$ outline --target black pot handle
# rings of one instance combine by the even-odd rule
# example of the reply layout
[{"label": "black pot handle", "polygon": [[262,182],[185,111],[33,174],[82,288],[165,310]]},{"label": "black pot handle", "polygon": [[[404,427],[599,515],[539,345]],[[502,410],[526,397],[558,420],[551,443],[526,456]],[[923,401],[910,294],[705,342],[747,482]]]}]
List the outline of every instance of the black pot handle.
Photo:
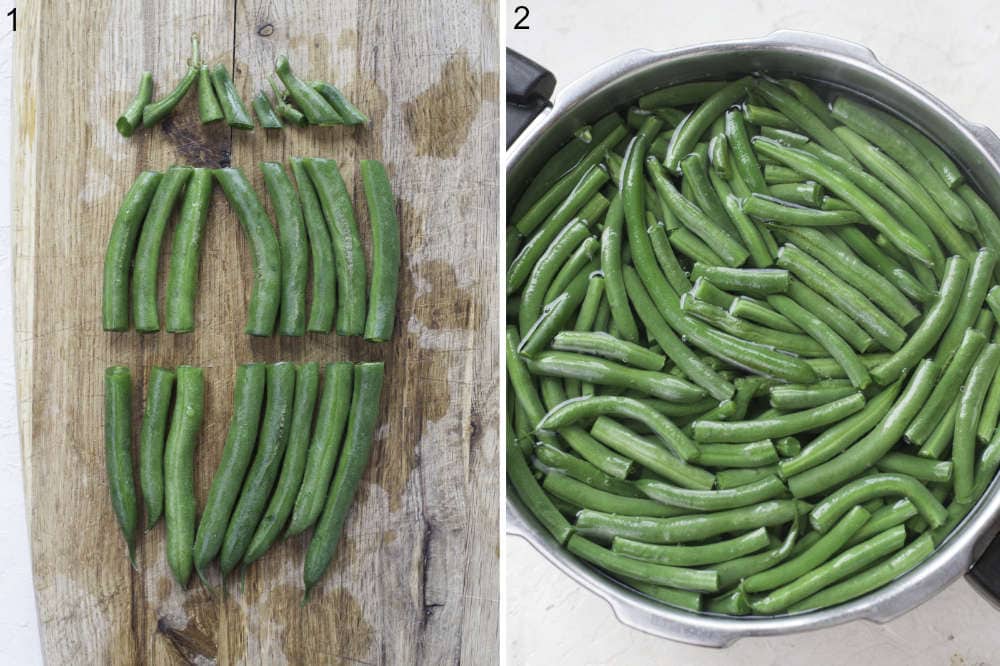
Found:
[{"label": "black pot handle", "polygon": [[979,558],[967,573],[967,578],[974,588],[995,607],[1000,608],[1000,535],[993,539]]},{"label": "black pot handle", "polygon": [[506,134],[507,148],[511,145],[523,131],[543,110],[551,105],[550,99],[556,84],[555,76],[551,72],[532,60],[507,47],[506,54],[507,80],[506,87],[506,117],[507,125]]}]

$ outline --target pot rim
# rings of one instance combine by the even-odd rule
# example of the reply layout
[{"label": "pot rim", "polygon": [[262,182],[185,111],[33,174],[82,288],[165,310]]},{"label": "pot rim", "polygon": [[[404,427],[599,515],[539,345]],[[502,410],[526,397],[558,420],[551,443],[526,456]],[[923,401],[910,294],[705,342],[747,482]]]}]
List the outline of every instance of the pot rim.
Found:
[{"label": "pot rim", "polygon": [[[996,477],[978,503],[926,561],[900,578],[857,599],[830,608],[791,615],[741,618],[692,612],[660,604],[618,583],[571,555],[553,539],[510,491],[507,495],[506,533],[522,538],[570,578],[608,602],[620,622],[647,633],[695,645],[725,647],[742,637],[780,635],[832,626],[860,618],[882,624],[922,604],[966,572],[1000,530],[1000,485]],[[927,91],[880,63],[870,49],[852,42],[814,33],[781,29],[761,38],[707,43],[664,51],[632,50],[606,62],[558,92],[551,107],[540,114],[507,151],[506,173],[507,178],[535,141],[559,119],[596,94],[615,85],[622,77],[667,61],[715,54],[723,50],[747,51],[762,50],[819,55],[852,70],[863,70],[889,82],[896,91],[920,104],[959,133],[975,150],[987,169],[1000,174],[1000,140],[990,129],[967,121]],[[1000,190],[993,191],[995,201]]]}]

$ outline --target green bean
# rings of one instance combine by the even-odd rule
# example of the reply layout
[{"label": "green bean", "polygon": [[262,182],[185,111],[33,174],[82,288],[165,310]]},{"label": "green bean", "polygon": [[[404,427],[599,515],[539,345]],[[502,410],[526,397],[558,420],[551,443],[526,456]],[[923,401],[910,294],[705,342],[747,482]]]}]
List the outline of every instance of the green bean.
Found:
[{"label": "green bean", "polygon": [[854,210],[849,204],[835,197],[823,196],[819,207],[823,210]]},{"label": "green bean", "polygon": [[815,495],[855,477],[882,458],[899,440],[915,414],[921,409],[929,394],[938,371],[937,365],[928,358],[920,362],[899,398],[870,433],[833,458],[788,479],[789,488],[795,497],[807,497]]},{"label": "green bean", "polygon": [[[281,471],[271,499],[243,557],[243,566],[247,565],[260,558],[278,537],[293,511],[294,506],[301,491],[310,445],[310,435],[319,381],[319,368],[317,363],[305,363],[296,367],[295,389],[288,442],[281,466]],[[333,381],[328,372],[327,381]]]},{"label": "green bean", "polygon": [[933,256],[927,248],[913,232],[902,226],[877,202],[842,173],[827,166],[809,153],[782,145],[773,140],[758,136],[754,138],[753,143],[756,150],[763,155],[773,158],[821,184],[832,193],[842,199],[856,209],[874,229],[883,234],[898,248],[907,255],[929,265],[933,264]]},{"label": "green bean", "polygon": [[321,81],[314,81],[309,84],[313,89],[320,93],[334,110],[340,118],[342,123],[350,126],[368,123],[368,117],[346,98],[340,90],[333,85],[329,83]]},{"label": "green bean", "polygon": [[648,583],[696,591],[716,591],[718,587],[718,576],[714,571],[690,569],[644,562],[619,555],[578,535],[572,535],[567,543],[567,549],[579,557],[599,567],[620,575],[624,575]]},{"label": "green bean", "polygon": [[213,182],[211,169],[195,168],[186,191],[181,210],[181,216],[174,233],[168,278],[166,302],[166,329],[170,332],[189,332],[194,330],[195,320],[194,310],[201,253],[201,245],[211,200]]},{"label": "green bean", "polygon": [[694,204],[677,191],[655,159],[649,159],[646,165],[657,191],[685,227],[704,241],[729,265],[735,267],[744,263],[749,256],[746,250],[721,227],[707,216]]},{"label": "green bean", "polygon": [[972,495],[976,440],[976,432],[986,391],[1000,367],[1000,345],[991,343],[985,347],[969,372],[968,377],[958,398],[954,435],[952,443],[952,460],[954,464],[954,494],[956,502],[972,502],[974,499]]},{"label": "green bean", "polygon": [[266,364],[252,363],[239,366],[236,373],[233,413],[220,462],[212,482],[207,501],[198,528],[193,547],[193,562],[199,577],[205,582],[204,570],[216,556],[221,548],[231,513],[239,496],[245,475],[255,448],[265,387]]},{"label": "green bean", "polygon": [[725,443],[703,443],[698,446],[700,451],[697,461],[701,466],[715,468],[754,468],[768,466],[778,462],[779,456],[770,438],[758,441],[737,444]]},{"label": "green bean", "polygon": [[[617,479],[626,479],[634,471],[634,462],[626,457],[619,456],[596,440],[580,427],[570,425],[559,428],[558,433],[570,446],[577,453],[602,471]],[[543,377],[540,382],[543,401],[547,409],[552,410],[567,401],[567,394],[559,380],[551,377]],[[545,432],[538,432],[539,439],[543,439]]]},{"label": "green bean", "polygon": [[137,178],[126,194],[116,216],[109,239],[105,258],[102,297],[102,324],[105,331],[126,331],[129,326],[129,272],[144,219],[164,176],[156,171],[143,171]]},{"label": "green bean", "polygon": [[783,437],[775,441],[775,448],[781,458],[790,458],[800,454],[802,447],[801,443],[796,437]]},{"label": "green bean", "polygon": [[[802,329],[795,325],[792,321],[763,302],[746,296],[741,296],[732,299],[728,309],[731,315],[774,329],[791,333],[802,333]],[[707,282],[703,284],[711,284]]]},{"label": "green bean", "polygon": [[987,337],[991,336],[996,325],[996,320],[991,311],[987,307],[983,307],[980,311],[976,318],[973,329]]},{"label": "green bean", "polygon": [[615,575],[619,580],[647,597],[664,604],[693,611],[700,611],[702,607],[701,594],[697,592],[650,584],[620,575]]},{"label": "green bean", "polygon": [[642,394],[637,393],[635,394],[626,396],[636,398],[640,402],[654,409],[665,416],[677,419],[684,417],[698,416],[720,405],[720,403],[710,396],[693,403],[678,403],[650,398],[638,397]]},{"label": "green bean", "polygon": [[789,184],[799,183],[805,181],[805,176],[791,168],[782,165],[766,164],[763,169],[765,181],[768,185]]},{"label": "green bean", "polygon": [[608,492],[597,489],[559,473],[551,473],[546,475],[542,486],[544,490],[557,498],[562,499],[580,507],[622,515],[661,517],[670,517],[687,513],[682,510],[662,504],[653,500],[619,496]]},{"label": "green bean", "polygon": [[719,307],[729,309],[737,298],[724,291],[703,277],[696,279],[690,290],[691,295],[696,299]]},{"label": "green bean", "polygon": [[746,77],[729,83],[714,92],[701,103],[682,123],[676,130],[668,147],[664,162],[668,171],[678,174],[680,160],[690,153],[700,138],[718,116],[722,115],[725,109],[745,95],[750,78]]},{"label": "green bean", "polygon": [[593,329],[598,309],[605,293],[605,280],[603,276],[599,275],[593,275],[589,277],[587,284],[587,289],[584,300],[581,305],[574,328],[575,331],[590,331]]},{"label": "green bean", "polygon": [[731,591],[721,595],[709,599],[705,607],[706,612],[736,616],[741,616],[750,614],[752,609],[746,596],[738,587]]},{"label": "green bean", "polygon": [[915,567],[933,552],[934,544],[930,534],[926,534],[919,537],[887,559],[841,583],[826,588],[788,607],[791,612],[798,612],[837,605],[853,599],[882,586],[897,578]]},{"label": "green bean", "polygon": [[[732,167],[728,145],[728,141],[724,133],[714,133],[709,143],[709,159],[711,168],[710,175],[716,175],[727,180],[731,175]],[[658,155],[658,153],[651,148],[651,152]]]},{"label": "green bean", "polygon": [[252,130],[254,126],[253,121],[245,106],[225,65],[219,63],[211,70],[210,75],[214,91],[227,123],[231,127],[242,130]]},{"label": "green bean", "polygon": [[575,216],[589,225],[596,221],[609,202],[596,191],[608,180],[607,171],[595,165],[583,178],[580,184],[560,206],[548,217],[511,262],[508,268],[507,283],[508,296],[521,288],[538,260],[554,239]]},{"label": "green bean", "polygon": [[148,128],[158,123],[175,108],[187,93],[197,77],[200,69],[200,59],[198,39],[197,35],[192,35],[192,59],[189,63],[188,69],[183,78],[174,89],[162,99],[146,104],[142,107],[142,123],[144,128]]},{"label": "green bean", "polygon": [[834,127],[837,123],[830,112],[827,103],[816,94],[807,84],[791,79],[783,79],[779,81],[782,86],[786,88],[806,107],[822,121],[828,127]]},{"label": "green bean", "polygon": [[972,326],[983,305],[985,297],[991,283],[994,270],[997,265],[998,254],[987,248],[983,248],[977,254],[970,268],[965,291],[958,300],[958,304],[947,327],[938,341],[934,359],[942,364],[947,363],[961,342],[967,328]]},{"label": "green bean", "polygon": [[716,487],[720,490],[727,490],[737,488],[758,481],[764,477],[778,473],[778,466],[774,464],[757,467],[738,468],[728,469],[721,469],[716,472]]},{"label": "green bean", "polygon": [[691,286],[687,274],[680,265],[671,247],[671,241],[668,237],[663,224],[657,223],[649,227],[648,232],[649,239],[656,261],[670,286],[676,291],[681,292],[688,290]]},{"label": "green bean", "polygon": [[222,119],[225,117],[221,106],[215,92],[209,68],[205,63],[199,66],[198,85],[198,94],[199,116],[202,124],[208,124]]},{"label": "green bean", "polygon": [[682,310],[737,338],[763,345],[767,347],[803,356],[825,356],[825,351],[818,343],[801,333],[789,333],[768,328],[734,317],[726,311],[693,298],[688,293],[681,296],[681,306]]},{"label": "green bean", "polygon": [[751,604],[756,614],[775,614],[825,588],[865,568],[901,548],[905,542],[905,529],[901,526],[897,526],[841,553],[832,559],[791,582],[770,592],[762,598],[752,600]]},{"label": "green bean", "polygon": [[923,319],[910,336],[905,344],[888,359],[871,370],[871,374],[876,381],[883,385],[893,381],[902,375],[906,369],[912,367],[921,359],[937,344],[957,307],[959,298],[965,285],[968,263],[960,256],[951,256],[947,263],[937,299],[926,311]]},{"label": "green bean", "polygon": [[924,485],[912,476],[894,473],[881,473],[859,478],[846,484],[833,493],[827,496],[813,508],[810,514],[810,522],[817,531],[825,532],[852,507],[875,497],[897,496],[902,495],[912,503],[933,528],[942,524],[946,517],[946,510]]},{"label": "green bean", "polygon": [[783,315],[792,321],[823,347],[826,352],[840,364],[852,385],[861,390],[865,389],[872,381],[868,370],[849,344],[830,327],[819,318],[788,297],[775,295],[768,298],[768,302]]},{"label": "green bean", "polygon": [[540,430],[555,430],[569,426],[581,420],[610,415],[641,422],[653,431],[662,442],[682,460],[687,461],[697,459],[699,451],[697,446],[675,426],[669,419],[650,407],[634,399],[616,396],[595,396],[566,401],[550,410],[536,427]]},{"label": "green bean", "polygon": [[133,568],[137,568],[135,561],[135,546],[138,511],[131,457],[131,374],[127,367],[111,366],[105,370],[104,391],[105,414],[104,418],[106,471],[112,507],[128,549],[128,556]]},{"label": "green bean", "polygon": [[817,208],[821,206],[824,198],[823,188],[814,181],[780,184],[770,187],[771,196],[776,199],[807,207]]},{"label": "green bean", "polygon": [[737,109],[729,109],[724,115],[725,134],[730,147],[736,172],[751,191],[767,193],[769,190],[765,182],[761,168],[750,142],[743,116]]},{"label": "green bean", "polygon": [[789,278],[788,270],[767,268],[749,269],[730,268],[721,266],[710,266],[696,262],[692,269],[691,276],[696,279],[703,278],[711,282],[717,287],[724,290],[757,295],[765,295],[777,293],[783,293],[788,290]]},{"label": "green bean", "polygon": [[259,524],[278,475],[289,437],[295,386],[295,366],[290,363],[284,362],[267,366],[267,389],[265,409],[261,424],[258,445],[238,499],[231,515],[220,552],[220,570],[224,578],[241,561]]},{"label": "green bean", "polygon": [[[847,377],[846,374],[834,358],[810,358],[805,360],[810,367],[821,380],[838,379],[843,379]],[[871,353],[860,356],[862,362],[869,371],[874,367],[886,361],[891,355],[887,352],[878,352],[876,353]]]},{"label": "green bean", "polygon": [[779,251],[777,261],[778,266],[789,269],[794,275],[808,286],[818,292],[836,306],[851,313],[856,322],[877,341],[891,351],[899,350],[907,340],[906,332],[873,303],[861,292],[838,277],[817,260],[792,244],[785,244]]},{"label": "green bean", "polygon": [[729,422],[700,420],[693,423],[694,437],[697,442],[752,442],[764,439],[787,436],[833,424],[861,410],[866,403],[862,394],[855,393],[850,396],[810,409],[779,415],[768,419],[762,418],[746,421]]},{"label": "green bean", "polygon": [[692,153],[682,160],[681,165],[683,176],[683,182],[689,184],[693,197],[693,202],[712,220],[718,223],[729,236],[735,240],[741,240],[736,226],[732,222],[715,188],[711,183],[705,163],[700,154]]},{"label": "green bean", "polygon": [[698,490],[682,488],[653,479],[640,479],[635,482],[636,486],[650,498],[664,504],[685,509],[706,512],[735,508],[785,496],[786,488],[777,476],[770,475],[761,479],[737,488],[724,490]]},{"label": "green bean", "polygon": [[764,571],[745,578],[740,586],[746,593],[763,592],[781,587],[807,574],[826,562],[838,552],[848,541],[870,518],[871,514],[860,506],[855,506],[831,529],[825,534],[814,532],[818,537],[815,542],[792,559]]},{"label": "green bean", "polygon": [[828,380],[810,385],[781,385],[770,387],[770,403],[773,408],[786,411],[805,409],[822,405],[852,394],[857,390],[848,381],[838,380]]},{"label": "green bean", "polygon": [[557,182],[522,214],[516,210],[511,216],[516,228],[523,234],[529,234],[544,222],[546,226],[561,226],[579,211],[580,207],[586,203],[609,178],[608,171],[599,166],[606,154],[625,138],[627,131],[621,124],[617,125],[587,153],[582,160],[559,178]]},{"label": "green bean", "polygon": [[757,90],[777,109],[804,131],[810,137],[823,147],[852,162],[853,157],[848,149],[836,134],[832,131],[827,123],[807,106],[777,85],[761,79],[755,81]]},{"label": "green bean", "polygon": [[662,369],[665,362],[665,357],[642,346],[623,340],[602,332],[562,331],[555,336],[552,341],[552,349],[559,351],[568,351],[577,352],[599,356],[640,369],[654,371]]},{"label": "green bean", "polygon": [[798,126],[779,111],[768,107],[760,106],[754,104],[746,103],[741,108],[746,122],[752,125],[763,126],[772,126],[778,128],[789,130],[795,130]]},{"label": "green bean", "polygon": [[141,75],[137,93],[116,122],[116,128],[123,137],[131,137],[142,122],[143,109],[149,104],[152,98],[153,86],[152,72],[144,71]]},{"label": "green bean", "polygon": [[638,98],[638,104],[640,109],[655,109],[663,107],[684,106],[702,102],[716,92],[727,86],[728,82],[708,80],[677,84],[648,93]]},{"label": "green bean", "polygon": [[878,146],[886,153],[901,164],[927,191],[944,210],[948,216],[959,228],[972,231],[975,227],[975,219],[970,210],[959,197],[948,188],[917,148],[888,123],[861,104],[845,97],[837,97],[832,106],[832,112],[835,118]]},{"label": "green bean", "polygon": [[344,439],[343,449],[337,463],[337,469],[329,489],[324,509],[315,528],[306,553],[303,577],[306,589],[305,599],[323,575],[333,557],[342,532],[344,523],[370,457],[377,418],[380,411],[380,396],[383,383],[384,369],[383,362],[371,363],[360,363],[355,365],[351,411]]},{"label": "green bean", "polygon": [[696,566],[720,563],[757,552],[768,546],[769,540],[766,529],[761,527],[733,538],[701,545],[656,545],[619,537],[612,538],[612,551],[624,556],[666,565],[679,566]]},{"label": "green bean", "polygon": [[273,333],[280,303],[282,266],[278,241],[268,216],[249,181],[239,168],[226,168],[213,171],[251,244],[253,257],[254,281],[248,308],[247,323],[245,330],[249,335],[268,336]]},{"label": "green bean", "polygon": [[312,295],[307,328],[309,332],[329,333],[332,328],[336,309],[336,277],[332,241],[315,191],[301,158],[292,158],[290,164],[298,190],[298,195],[305,224],[312,261]]},{"label": "green bean", "polygon": [[324,126],[343,124],[343,119],[324,96],[296,76],[292,71],[286,55],[280,55],[277,60],[275,66],[275,71],[279,78],[287,89],[290,97],[307,118],[310,124]]},{"label": "green bean", "polygon": [[251,101],[251,105],[258,120],[262,128],[269,129],[280,129],[284,126],[271,104],[265,92],[259,90],[258,93]]},{"label": "green bean", "polygon": [[959,393],[973,365],[987,342],[986,337],[973,329],[967,329],[961,343],[940,377],[936,382],[934,388],[921,411],[914,418],[904,434],[908,442],[919,445],[923,445]]},{"label": "green bean", "polygon": [[517,496],[530,512],[555,539],[561,545],[565,545],[574,529],[557,509],[548,495],[543,491],[533,475],[522,454],[513,440],[510,427],[508,428],[505,454],[507,477]]},{"label": "green bean", "polygon": [[891,451],[878,461],[876,467],[881,471],[908,475],[925,482],[932,483],[949,483],[952,477],[953,465],[950,461],[939,461]]},{"label": "green bean", "polygon": [[635,369],[602,359],[569,352],[543,352],[525,361],[528,367],[533,373],[549,376],[578,379],[596,384],[637,389],[666,400],[694,402],[705,395],[705,390],[685,381],[663,373]]},{"label": "green bean", "polygon": [[545,306],[537,320],[529,327],[518,349],[519,354],[527,358],[534,357],[545,349],[556,333],[566,327],[573,314],[577,311],[585,297],[590,275],[597,269],[597,260],[592,260],[590,264],[584,267],[569,284],[564,292]]},{"label": "green bean", "polygon": [[714,484],[714,475],[710,472],[688,464],[670,453],[660,444],[641,437],[621,424],[605,416],[599,416],[591,428],[590,434],[597,440],[617,452],[637,462],[644,467],[655,472],[664,478],[686,488],[710,490]]},{"label": "green bean", "polygon": [[985,201],[967,184],[960,184],[956,190],[972,211],[978,223],[978,232],[982,238],[984,245],[1000,252],[1000,219]]},{"label": "green bean", "polygon": [[285,173],[281,164],[276,162],[261,162],[260,166],[278,223],[281,258],[281,285],[280,308],[278,319],[278,333],[283,335],[298,336],[304,335],[306,328],[305,297],[308,266],[308,260],[305,225],[301,206],[294,187]]},{"label": "green bean", "polygon": [[740,239],[749,253],[751,263],[758,268],[763,268],[773,264],[773,258],[761,232],[749,217],[743,212],[739,198],[734,194],[725,180],[714,172],[709,172],[709,178],[731,222],[738,232]]},{"label": "green bean", "polygon": [[159,330],[159,319],[157,309],[158,270],[160,259],[160,250],[164,233],[177,199],[193,171],[191,167],[174,166],[169,169],[161,180],[149,205],[136,246],[132,278],[132,299],[133,319],[137,330],[141,332],[153,332]]},{"label": "green bean", "polygon": [[371,342],[383,342],[392,338],[396,314],[396,304],[399,288],[400,250],[400,230],[393,193],[383,164],[376,160],[362,160],[360,167],[372,230],[372,280],[364,333],[365,339]]},{"label": "green bean", "polygon": [[269,76],[268,80],[275,99],[277,115],[295,127],[305,127],[309,125],[309,121],[303,113],[291,105],[287,103],[288,96],[287,92],[283,92],[279,87],[273,76]]},{"label": "green bean", "polygon": [[303,475],[294,502],[294,506],[286,533],[290,537],[301,533],[316,522],[320,515],[339,453],[351,405],[349,400],[352,390],[353,365],[349,362],[339,362],[326,365],[323,390],[319,400],[316,421],[308,447]]},{"label": "green bean", "polygon": [[934,295],[929,289],[922,284],[901,265],[887,255],[859,229],[848,227],[841,227],[834,232],[863,261],[895,286],[901,292],[909,298],[918,302],[924,303],[930,301]]},{"label": "green bean", "polygon": [[815,229],[796,229],[783,230],[784,237],[813,257],[817,259],[835,275],[849,285],[867,294],[870,300],[901,326],[906,326],[919,316],[920,312],[893,284],[858,258],[849,248],[830,242],[831,236]]},{"label": "green bean", "polygon": [[791,522],[804,512],[807,505],[792,499],[771,500],[750,506],[704,514],[694,514],[668,518],[649,518],[613,515],[585,509],[578,514],[576,526],[577,533],[590,537],[595,536],[609,541],[614,537],[623,537],[653,544],[684,543],[700,541],[731,532],[739,532],[762,527],[770,527]]},{"label": "green bean", "polygon": [[179,366],[176,373],[176,398],[169,431],[164,450],[164,497],[167,559],[173,575],[181,587],[186,587],[192,570],[196,522],[196,505],[194,471],[194,455],[204,414],[204,381],[202,369],[190,366]]},{"label": "green bean", "polygon": [[140,482],[145,508],[147,530],[152,529],[163,513],[164,489],[163,457],[174,384],[176,375],[173,371],[159,367],[153,367],[150,373],[140,434],[139,466],[140,472]]},{"label": "green bean", "polygon": [[[760,128],[760,134],[767,137],[793,147],[802,147],[808,144],[810,141],[809,137],[795,131],[771,126],[764,126]],[[768,182],[766,171],[767,166],[781,166],[773,164],[765,164],[764,168],[765,172],[765,183],[772,185],[773,183]],[[785,181],[785,183],[797,183],[803,179],[799,178],[791,181]]]},{"label": "green bean", "polygon": [[693,261],[698,261],[711,265],[724,265],[725,261],[710,247],[695,234],[685,227],[680,227],[669,232],[669,240],[672,246],[682,255]]},{"label": "green bean", "polygon": [[977,429],[977,436],[980,441],[984,442],[988,442],[992,439],[997,428],[998,419],[1000,419],[1000,372],[998,372],[990,382],[990,386],[983,403],[980,420]]},{"label": "green bean", "polygon": [[635,498],[644,498],[643,494],[630,483],[610,475],[585,459],[580,458],[545,443],[539,443],[532,448],[537,462],[544,466],[546,470],[554,470],[588,485],[596,489],[616,495]]},{"label": "green bean", "polygon": [[819,227],[858,224],[863,222],[862,218],[856,211],[827,211],[804,207],[798,204],[787,204],[778,199],[755,193],[742,201],[742,208],[743,212],[753,217],[763,220],[800,227]]},{"label": "green bean", "polygon": [[574,277],[594,259],[600,247],[600,242],[595,236],[587,236],[566,259],[554,276],[544,294],[543,302],[551,302],[566,289]]},{"label": "green bean", "polygon": [[[544,415],[545,411],[534,383],[521,356],[516,352],[519,342],[516,327],[508,326],[506,330],[505,343],[505,354],[507,373],[518,404],[523,408],[527,416],[532,431]],[[556,440],[548,434],[544,434],[539,437],[547,443],[555,444]]]},{"label": "green bean", "polygon": [[624,219],[623,197],[616,195],[610,204],[601,238],[601,267],[604,277],[605,287],[611,312],[623,339],[629,342],[638,342],[639,335],[635,320],[629,305],[621,270],[622,270],[622,235]]},{"label": "green bean", "polygon": [[305,160],[304,165],[314,186],[330,231],[334,250],[339,305],[336,320],[336,332],[341,335],[362,335],[365,328],[366,294],[366,270],[364,254],[360,241],[358,229],[351,200],[336,162],[332,159],[310,158]]},{"label": "green bean", "polygon": [[[974,248],[960,232],[951,225],[942,225],[934,229],[902,198],[881,180],[853,163],[814,144],[808,144],[801,149],[817,158],[821,163],[839,173],[881,205],[908,230],[925,243],[933,261],[935,274],[940,276],[944,256],[938,241],[939,236],[951,252],[965,256],[974,252]],[[856,209],[855,202],[845,201],[852,209]]]},{"label": "green bean", "polygon": [[782,542],[776,548],[760,553],[736,558],[713,566],[719,577],[720,588],[725,589],[739,584],[743,579],[771,568],[783,561],[791,554],[799,535],[799,522],[796,517]]}]

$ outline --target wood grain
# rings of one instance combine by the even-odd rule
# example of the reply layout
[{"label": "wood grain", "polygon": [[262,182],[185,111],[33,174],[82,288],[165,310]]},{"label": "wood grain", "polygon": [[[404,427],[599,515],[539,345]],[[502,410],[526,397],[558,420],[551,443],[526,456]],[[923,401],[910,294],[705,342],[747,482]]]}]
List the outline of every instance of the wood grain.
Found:
[{"label": "wood grain", "polygon": [[[18,390],[33,564],[44,652],[48,663],[170,664],[179,663],[490,663],[497,660],[498,593],[497,310],[498,47],[493,0],[390,3],[259,0],[135,3],[98,0],[82,11],[76,3],[25,3],[16,48],[15,282]],[[140,540],[138,573],[130,570],[108,500],[103,461],[103,369],[110,364],[129,365],[135,379],[137,416],[149,367],[190,363],[206,368],[206,416],[196,462],[199,506],[203,505],[221,451],[231,411],[233,376],[239,362],[283,360],[384,360],[388,369],[375,450],[334,563],[310,605],[300,608],[304,537],[282,543],[249,570],[242,590],[231,580],[228,597],[216,597],[198,586],[182,592],[171,579],[166,565],[162,523]],[[121,197],[139,171],[177,163],[242,166],[268,205],[256,162],[311,155],[335,157],[354,193],[364,242],[368,245],[367,216],[357,166],[367,156],[385,161],[398,196],[404,255],[397,336],[384,346],[334,336],[252,339],[242,333],[251,281],[251,257],[236,220],[217,188],[204,244],[196,332],[188,335],[105,334],[100,327],[100,274],[106,240]],[[203,58],[230,65],[245,100],[264,84],[277,54],[285,52],[302,75],[334,81],[372,118],[372,127],[243,132],[198,124],[194,94],[159,127],[124,140],[114,130],[113,119],[130,98],[142,69],[151,69],[161,95],[182,75],[192,32],[200,32]],[[167,233],[161,267],[167,266],[172,236]]]}]

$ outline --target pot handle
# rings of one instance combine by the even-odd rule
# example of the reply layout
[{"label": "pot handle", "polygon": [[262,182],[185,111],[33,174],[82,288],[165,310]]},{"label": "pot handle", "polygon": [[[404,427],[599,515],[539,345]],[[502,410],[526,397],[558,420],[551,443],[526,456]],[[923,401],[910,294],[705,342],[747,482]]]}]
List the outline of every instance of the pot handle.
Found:
[{"label": "pot handle", "polygon": [[978,559],[971,567],[966,576],[973,588],[996,608],[1000,609],[1000,535],[992,539]]},{"label": "pot handle", "polygon": [[556,78],[551,72],[534,61],[507,47],[506,55],[506,146],[510,146],[530,123],[546,108],[551,106],[550,98],[556,85]]}]

